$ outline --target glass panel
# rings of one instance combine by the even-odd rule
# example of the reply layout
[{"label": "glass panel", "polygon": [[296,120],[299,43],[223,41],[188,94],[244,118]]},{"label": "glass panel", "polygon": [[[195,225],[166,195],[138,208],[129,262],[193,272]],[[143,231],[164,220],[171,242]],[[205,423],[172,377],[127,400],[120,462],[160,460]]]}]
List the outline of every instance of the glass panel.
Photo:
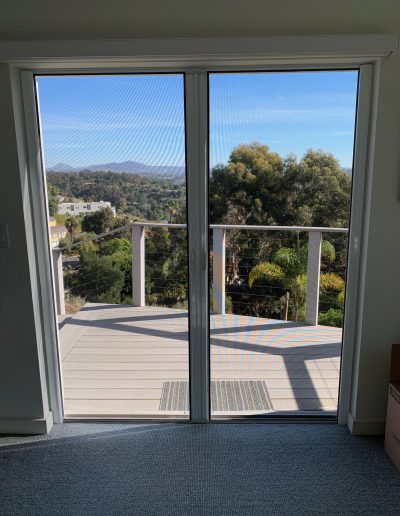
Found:
[{"label": "glass panel", "polygon": [[338,398],[347,257],[347,241],[350,213],[351,183],[358,80],[358,71],[339,71],[256,73],[214,73],[209,75],[210,107],[210,173],[209,198],[211,242],[210,257],[212,266],[210,274],[211,310],[211,417],[287,415],[336,416]]},{"label": "glass panel", "polygon": [[64,391],[65,417],[138,418],[189,417],[188,312],[184,94],[184,78],[182,74],[38,76],[36,80],[40,102],[41,132],[47,181],[50,220],[49,225],[53,252],[59,323],[61,366]]}]

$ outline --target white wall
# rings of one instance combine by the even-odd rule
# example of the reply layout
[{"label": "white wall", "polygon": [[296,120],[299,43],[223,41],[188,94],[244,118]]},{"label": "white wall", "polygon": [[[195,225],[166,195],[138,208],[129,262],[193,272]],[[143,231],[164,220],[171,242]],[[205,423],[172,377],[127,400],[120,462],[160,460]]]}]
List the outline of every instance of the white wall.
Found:
[{"label": "white wall", "polygon": [[400,342],[400,151],[400,55],[384,58],[381,64],[373,173],[371,187],[368,238],[364,285],[364,301],[360,307],[361,323],[356,352],[356,379],[353,390],[351,410],[351,424],[355,433],[378,433],[383,431],[386,410],[391,344]]},{"label": "white wall", "polygon": [[[396,0],[340,0],[333,1],[297,0],[209,0],[197,1],[181,0],[140,2],[132,0],[114,0],[111,9],[109,0],[86,0],[84,9],[80,0],[58,3],[55,10],[53,0],[38,0],[24,3],[7,1],[2,3],[3,11],[0,16],[0,40],[209,36],[244,36],[387,33],[400,32],[400,2]],[[394,56],[382,60],[376,135],[364,284],[364,297],[359,315],[359,331],[356,347],[350,425],[355,433],[381,433],[385,416],[390,351],[391,343],[400,342],[400,233],[398,228],[400,219],[400,57]],[[12,248],[0,251],[0,425],[7,418],[46,418],[46,394],[43,390],[43,379],[40,374],[35,316],[34,294],[29,278],[28,258],[22,204],[20,172],[16,166],[16,152],[12,113],[9,108],[9,94],[6,67],[0,66],[0,197],[0,222],[9,222]]]},{"label": "white wall", "polygon": [[11,101],[10,77],[8,66],[0,64],[0,171],[0,221],[9,224],[10,248],[0,248],[0,432],[44,432],[51,423],[43,374],[43,356],[41,352],[40,331],[35,297],[36,289],[30,282],[33,275],[34,259],[28,259],[28,247],[32,240],[32,235],[26,235],[25,227],[30,224],[28,212],[21,207],[29,202],[25,172],[18,167],[19,154],[25,150],[16,147],[16,126]]},{"label": "white wall", "polygon": [[64,39],[169,37],[256,36],[283,35],[391,33],[400,31],[400,2],[396,0],[170,0],[113,0],[110,6],[110,0],[72,0],[55,2],[51,0],[2,0],[0,16],[0,40],[25,39]]}]

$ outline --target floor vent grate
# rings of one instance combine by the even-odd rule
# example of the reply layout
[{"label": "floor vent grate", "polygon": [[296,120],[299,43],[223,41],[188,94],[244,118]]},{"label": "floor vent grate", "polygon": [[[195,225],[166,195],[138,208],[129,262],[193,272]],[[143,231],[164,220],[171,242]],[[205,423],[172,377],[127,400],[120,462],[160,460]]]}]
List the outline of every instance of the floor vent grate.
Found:
[{"label": "floor vent grate", "polygon": [[186,381],[165,381],[163,385],[159,409],[161,411],[189,411],[189,383]]},{"label": "floor vent grate", "polygon": [[[264,381],[211,381],[211,406],[213,412],[259,411],[272,411],[273,407],[266,385]],[[189,411],[189,385],[187,381],[165,381],[163,386],[159,409],[162,411]]]}]

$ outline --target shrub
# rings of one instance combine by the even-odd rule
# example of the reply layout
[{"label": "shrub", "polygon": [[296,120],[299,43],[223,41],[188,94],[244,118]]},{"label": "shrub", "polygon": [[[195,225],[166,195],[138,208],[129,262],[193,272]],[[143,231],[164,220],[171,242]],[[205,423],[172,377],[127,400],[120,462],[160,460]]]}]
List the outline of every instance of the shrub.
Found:
[{"label": "shrub", "polygon": [[78,270],[71,280],[71,290],[72,294],[83,297],[88,301],[94,302],[117,303],[121,303],[121,293],[124,283],[124,274],[114,262],[112,256],[101,256],[94,254],[88,254]]},{"label": "shrub", "polygon": [[326,312],[330,309],[336,309],[341,310],[344,304],[340,302],[341,295],[344,291],[344,282],[341,277],[334,273],[326,273],[320,275],[320,308],[321,312]]},{"label": "shrub", "polygon": [[321,244],[321,257],[329,261],[329,262],[333,262],[334,261],[336,256],[335,249],[332,243],[328,242],[330,241],[323,240]]},{"label": "shrub", "polygon": [[100,255],[112,255],[118,252],[122,252],[127,254],[131,257],[132,249],[131,242],[125,238],[113,238],[110,240],[105,241],[100,244]]},{"label": "shrub", "polygon": [[75,296],[68,293],[65,296],[65,305],[66,313],[68,314],[72,314],[78,312],[85,303],[85,299],[83,297],[79,296]]},{"label": "shrub", "polygon": [[83,262],[87,259],[89,259],[95,255],[97,254],[98,249],[98,245],[92,241],[88,241],[81,244],[78,248],[80,256],[80,258]]},{"label": "shrub", "polygon": [[276,251],[273,257],[273,261],[284,270],[287,276],[292,277],[302,273],[304,268],[304,258],[303,253],[291,248],[283,247]]},{"label": "shrub", "polygon": [[227,295],[226,294],[225,301],[225,307],[226,313],[232,313],[232,297]]},{"label": "shrub", "polygon": [[324,273],[326,274],[321,274],[320,279],[320,290],[329,293],[333,293],[338,294],[343,291],[344,287],[344,282],[342,278],[336,274],[332,273]]},{"label": "shrub", "polygon": [[320,325],[338,327],[342,327],[343,321],[343,311],[339,309],[334,308],[330,308],[327,312],[319,314],[318,323]]},{"label": "shrub", "polygon": [[279,265],[272,263],[268,262],[264,262],[259,264],[252,268],[250,272],[248,282],[250,287],[252,287],[255,281],[263,280],[271,285],[281,284],[285,276],[283,269]]}]

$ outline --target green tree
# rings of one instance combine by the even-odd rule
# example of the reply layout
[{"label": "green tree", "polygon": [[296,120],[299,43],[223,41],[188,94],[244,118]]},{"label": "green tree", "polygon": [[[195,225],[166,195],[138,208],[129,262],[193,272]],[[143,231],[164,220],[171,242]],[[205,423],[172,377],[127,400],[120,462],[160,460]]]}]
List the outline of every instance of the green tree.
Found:
[{"label": "green tree", "polygon": [[232,151],[227,165],[219,165],[213,168],[210,180],[210,217],[212,223],[221,223],[299,225],[342,227],[348,227],[351,189],[351,178],[348,173],[342,170],[338,162],[332,154],[310,149],[299,162],[290,154],[285,160],[276,153],[270,152],[268,146],[257,143],[246,145],[240,145]]},{"label": "green tree", "polygon": [[[299,320],[304,312],[306,299],[307,277],[306,273],[307,267],[308,245],[304,245],[299,248],[292,248],[282,247],[275,252],[271,262],[264,262],[257,265],[250,270],[248,283],[251,288],[259,288],[258,294],[262,298],[268,298],[271,289],[279,287],[284,291],[285,295],[280,299],[283,310],[287,315],[290,306],[292,319]],[[335,299],[336,306],[338,306],[338,296],[344,288],[344,282],[339,276],[333,273],[321,273],[320,290],[322,301],[326,304],[332,304],[332,294]],[[325,240],[322,243],[321,256],[331,263],[335,260],[335,249],[331,243]]]},{"label": "green tree", "polygon": [[88,232],[92,232],[97,234],[101,234],[107,232],[112,228],[114,220],[114,216],[113,212],[110,207],[106,207],[95,212],[85,215],[82,221],[82,230]]},{"label": "green tree", "polygon": [[284,179],[282,183],[283,192],[287,193],[287,210],[288,224],[307,225],[331,227],[348,227],[350,210],[351,176],[340,168],[339,163],[331,153],[309,149],[302,160],[298,163],[292,159],[286,162]]},{"label": "green tree", "polygon": [[124,282],[124,275],[111,256],[103,256],[90,252],[86,252],[83,256],[82,262],[77,272],[69,282],[70,289],[73,294],[84,298],[88,301],[94,302],[117,303],[121,303],[121,292]]},{"label": "green tree", "polygon": [[100,248],[100,253],[103,255],[113,255],[117,253],[122,253],[127,255],[131,257],[132,251],[132,246],[130,241],[126,238],[113,238],[101,243]]},{"label": "green tree", "polygon": [[249,145],[240,145],[232,151],[227,165],[217,165],[212,171],[210,182],[210,214],[212,223],[227,223],[254,224],[260,223],[273,224],[279,220],[279,215],[282,211],[284,203],[280,190],[283,174],[283,159],[276,153],[270,152],[268,146],[257,143],[253,143]]},{"label": "green tree", "polygon": [[146,237],[146,303],[151,305],[172,306],[186,306],[187,302],[187,287],[188,283],[187,270],[187,250],[186,231],[180,229],[152,228],[148,233]]},{"label": "green tree", "polygon": [[168,221],[169,223],[173,223],[174,221],[174,217],[178,214],[179,208],[178,204],[176,200],[171,200],[168,204],[168,210],[169,212],[168,217]]},{"label": "green tree", "polygon": [[[228,163],[213,167],[210,179],[210,219],[212,223],[348,227],[351,186],[351,176],[340,168],[338,161],[331,154],[311,149],[299,160],[293,154],[283,158],[261,143],[242,144],[232,150]],[[301,318],[304,311],[306,251],[307,237],[306,232],[293,236],[283,231],[260,231],[228,230],[226,236],[227,291],[234,313],[283,318],[289,293],[290,315]],[[99,234],[124,225],[131,220],[154,220],[186,223],[186,189],[183,179],[158,178],[137,174],[83,171],[78,173],[48,173],[49,192],[89,202],[104,199],[116,206],[122,217],[108,217],[100,213],[88,215],[82,223],[82,229],[89,234]],[[187,301],[187,247],[185,230],[147,229],[146,244],[146,303],[182,307]],[[131,253],[129,232],[121,232],[120,238],[108,236],[99,244],[82,244],[81,263],[85,265],[89,281],[89,261],[95,272],[102,266],[105,275],[108,266],[123,274],[123,282],[118,294],[108,293],[107,298],[128,301],[131,294]],[[347,235],[332,234],[324,236],[333,247],[335,258],[331,259],[326,253],[326,242],[321,269],[323,274],[344,277],[347,248]],[[321,275],[320,309],[326,320],[338,320],[338,312],[343,313],[344,293],[331,278],[325,282]],[[84,277],[76,270],[71,271],[71,279],[79,280],[84,290]],[[254,278],[250,287],[249,273],[252,269]],[[72,228],[75,242],[77,228]]]},{"label": "green tree", "polygon": [[55,196],[59,193],[57,188],[53,185],[49,183],[48,182],[47,187],[48,202],[49,214],[50,216],[55,217],[58,211],[58,202]]},{"label": "green tree", "polygon": [[78,173],[74,172],[51,172],[47,174],[48,188],[53,188],[58,193],[72,200],[80,199],[85,202],[96,201],[103,199],[109,201],[117,208],[117,212],[142,219],[155,220],[169,220],[169,204],[172,200],[177,203],[179,213],[184,212],[186,189],[183,175],[171,178],[163,178],[141,174],[125,173],[116,173],[104,171],[83,171]]},{"label": "green tree", "polygon": [[113,266],[117,267],[123,273],[123,284],[121,288],[121,300],[124,302],[131,299],[132,293],[132,248],[131,241],[126,238],[113,238],[101,243],[99,249],[100,256],[110,256],[112,261]]},{"label": "green tree", "polygon": [[75,235],[80,225],[79,219],[77,217],[73,216],[67,216],[65,220],[65,227],[67,230],[71,244],[72,242],[73,244]]}]

